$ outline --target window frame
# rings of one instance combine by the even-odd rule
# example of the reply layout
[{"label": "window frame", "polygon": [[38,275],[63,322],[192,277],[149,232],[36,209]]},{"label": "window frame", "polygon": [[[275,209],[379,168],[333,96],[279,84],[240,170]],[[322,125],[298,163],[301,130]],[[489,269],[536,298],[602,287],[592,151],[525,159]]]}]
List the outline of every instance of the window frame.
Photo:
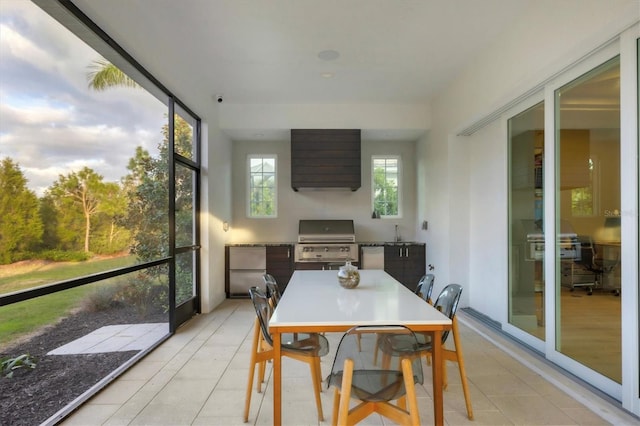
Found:
[{"label": "window frame", "polygon": [[388,155],[371,155],[371,171],[370,175],[371,189],[371,210],[376,214],[377,212],[375,206],[375,168],[374,164],[376,160],[397,160],[397,206],[398,210],[396,215],[377,215],[375,216],[384,219],[398,219],[403,217],[403,211],[402,207],[403,193],[402,195],[403,187],[402,183],[403,177],[403,172],[402,155],[392,154]]},{"label": "window frame", "polygon": [[[247,154],[246,169],[245,175],[246,179],[246,217],[250,219],[272,219],[278,217],[278,158],[277,154]],[[273,189],[274,193],[273,202],[273,214],[269,215],[252,215],[252,201],[251,197],[252,191],[252,180],[251,161],[255,159],[262,159],[263,164],[265,159],[272,159],[274,163],[274,180]]]}]

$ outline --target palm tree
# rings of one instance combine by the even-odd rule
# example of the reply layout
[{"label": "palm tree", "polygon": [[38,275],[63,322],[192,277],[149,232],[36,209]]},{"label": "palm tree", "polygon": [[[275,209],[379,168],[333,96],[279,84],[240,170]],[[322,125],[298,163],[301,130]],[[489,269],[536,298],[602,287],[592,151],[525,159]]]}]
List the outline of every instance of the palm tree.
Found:
[{"label": "palm tree", "polygon": [[95,60],[87,67],[91,70],[87,75],[89,82],[88,84],[91,89],[98,91],[103,91],[109,88],[116,87],[126,87],[139,88],[140,86],[120,69],[105,59],[98,59],[100,60]]}]

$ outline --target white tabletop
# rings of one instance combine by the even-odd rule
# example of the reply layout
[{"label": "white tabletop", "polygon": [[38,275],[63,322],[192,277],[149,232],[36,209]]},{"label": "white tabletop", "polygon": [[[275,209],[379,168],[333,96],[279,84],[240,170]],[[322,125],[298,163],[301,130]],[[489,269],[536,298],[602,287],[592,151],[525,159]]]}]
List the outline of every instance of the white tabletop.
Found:
[{"label": "white tabletop", "polygon": [[451,320],[423,300],[388,274],[382,270],[359,270],[361,276],[359,286],[353,289],[344,289],[339,285],[336,270],[318,271],[296,270],[293,275],[269,323],[269,327],[312,326],[339,326],[401,324],[409,326],[430,325],[451,325]]}]

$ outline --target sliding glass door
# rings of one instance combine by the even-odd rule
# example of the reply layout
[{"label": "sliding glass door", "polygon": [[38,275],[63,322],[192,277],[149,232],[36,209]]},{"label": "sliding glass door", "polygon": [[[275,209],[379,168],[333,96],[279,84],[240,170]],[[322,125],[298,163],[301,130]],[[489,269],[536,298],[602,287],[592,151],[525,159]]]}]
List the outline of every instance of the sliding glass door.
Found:
[{"label": "sliding glass door", "polygon": [[621,383],[621,257],[620,84],[620,60],[616,57],[563,86],[555,91],[555,154],[556,178],[555,191],[556,231],[555,236],[556,302],[555,345],[557,351],[618,383]]},{"label": "sliding glass door", "polygon": [[543,193],[544,109],[544,102],[540,102],[508,120],[509,144],[509,270],[509,323],[514,326],[540,339],[544,339],[545,333],[544,284],[544,250]]}]

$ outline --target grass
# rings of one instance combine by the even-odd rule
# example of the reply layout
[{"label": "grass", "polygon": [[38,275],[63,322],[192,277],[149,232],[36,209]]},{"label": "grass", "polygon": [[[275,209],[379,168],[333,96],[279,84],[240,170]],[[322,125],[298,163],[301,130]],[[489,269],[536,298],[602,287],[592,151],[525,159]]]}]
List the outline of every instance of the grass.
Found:
[{"label": "grass", "polygon": [[[79,304],[86,294],[94,290],[97,285],[87,285],[5,306],[0,307],[0,345],[4,346],[7,343],[22,336],[27,335],[46,325],[55,323],[66,315]],[[66,262],[58,264],[48,264],[44,267],[28,272],[0,278],[0,294],[24,289],[39,285],[47,284],[75,277],[82,276],[135,264],[135,256],[122,256],[122,257],[82,262]]]},{"label": "grass", "polygon": [[98,260],[92,260],[81,262],[62,262],[58,263],[44,262],[32,262],[14,268],[15,273],[11,273],[11,265],[5,266],[10,271],[5,271],[4,276],[0,276],[0,294],[12,292],[65,280],[132,265],[137,261],[134,255],[123,256]]}]

